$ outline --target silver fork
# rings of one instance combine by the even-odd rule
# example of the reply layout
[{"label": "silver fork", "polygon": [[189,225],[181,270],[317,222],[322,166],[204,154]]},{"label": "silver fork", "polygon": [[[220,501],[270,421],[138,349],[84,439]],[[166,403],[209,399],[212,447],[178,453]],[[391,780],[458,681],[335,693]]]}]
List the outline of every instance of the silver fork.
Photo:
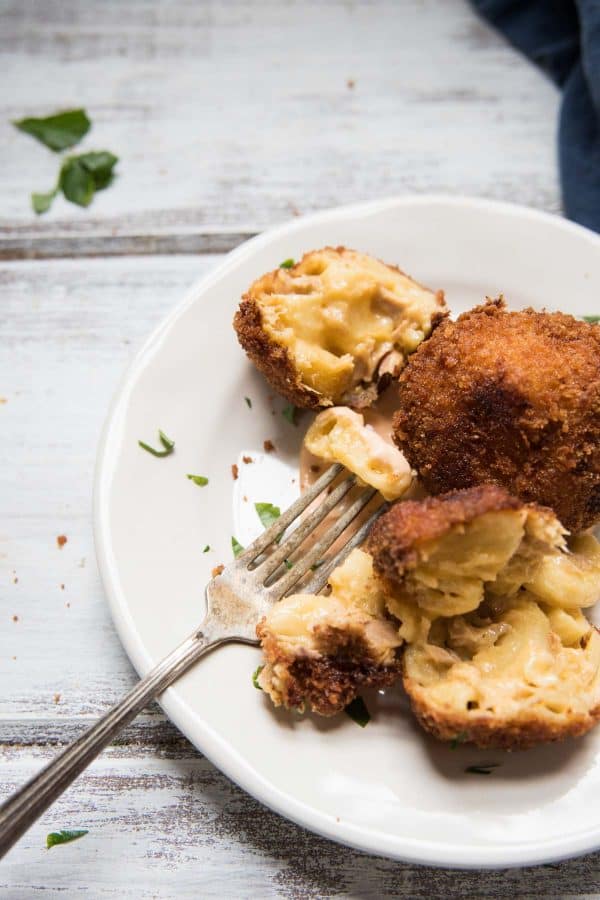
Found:
[{"label": "silver fork", "polygon": [[[373,522],[386,508],[385,504],[377,508],[336,553],[321,562],[323,555],[376,494],[373,488],[365,488],[320,539],[288,568],[286,562],[356,483],[355,475],[349,475],[333,488],[285,539],[278,540],[308,506],[318,499],[343,471],[343,467],[336,463],[256,540],[206,586],[207,615],[195,631],[154,668],[115,706],[0,806],[0,858],[4,855],[17,840],[90,763],[123,727],[207,652],[224,643],[233,641],[256,645],[256,626],[274,602],[283,598],[313,568],[315,573],[301,589],[307,593],[317,593],[325,587],[330,573],[366,536]],[[262,555],[273,544],[276,549],[266,556]]]}]

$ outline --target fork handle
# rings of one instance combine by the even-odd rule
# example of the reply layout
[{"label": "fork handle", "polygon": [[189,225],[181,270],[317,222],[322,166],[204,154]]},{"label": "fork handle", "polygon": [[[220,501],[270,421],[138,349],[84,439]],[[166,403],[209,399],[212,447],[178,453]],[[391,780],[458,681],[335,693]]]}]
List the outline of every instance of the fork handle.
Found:
[{"label": "fork handle", "polygon": [[112,739],[123,728],[152,700],[168,687],[200,657],[215,646],[226,641],[227,637],[206,637],[201,630],[197,630],[166,657],[110,710],[0,806],[0,859],[44,811],[51,805]]}]

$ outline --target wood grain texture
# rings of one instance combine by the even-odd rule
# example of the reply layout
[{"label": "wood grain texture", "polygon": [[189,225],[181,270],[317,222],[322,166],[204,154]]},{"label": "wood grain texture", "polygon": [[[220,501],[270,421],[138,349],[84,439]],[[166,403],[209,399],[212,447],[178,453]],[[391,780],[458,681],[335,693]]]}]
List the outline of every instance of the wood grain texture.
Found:
[{"label": "wood grain texture", "polygon": [[[0,264],[0,420],[3,426],[0,472],[0,570],[2,578],[0,629],[0,797],[18,785],[127,689],[135,676],[112,627],[96,567],[91,526],[91,491],[97,442],[111,396],[133,352],[197,276],[213,267],[222,253],[265,226],[311,210],[398,193],[439,191],[479,194],[559,210],[553,143],[558,96],[550,85],[475,17],[464,0],[268,0],[232,0],[228,3],[167,0],[0,0],[0,53],[5,90],[0,93],[0,259],[25,260]],[[267,811],[221,775],[152,707],[129,728],[8,856],[0,870],[0,893],[10,898],[53,897],[361,897],[591,897],[600,894],[600,854],[541,868],[505,872],[461,873],[392,863],[328,843]],[[36,219],[28,206],[29,192],[51,187],[58,167],[57,157],[9,125],[11,119],[71,105],[86,105],[95,123],[82,148],[109,148],[120,155],[119,179],[85,212],[58,200],[49,215]],[[63,827],[90,827],[90,834],[77,843],[44,851],[45,833]],[[60,533],[69,538],[62,550],[55,543]]]},{"label": "wood grain texture", "polygon": [[[238,0],[226,3],[147,0],[44,0],[0,0],[3,81],[11,87],[0,96],[1,195],[0,227],[7,238],[16,224],[44,236],[52,224],[80,223],[90,216],[138,234],[165,221],[211,232],[222,225],[251,232],[301,212],[395,194],[438,191],[509,199],[551,210],[559,209],[554,143],[558,96],[553,86],[477,18],[465,0]],[[58,167],[56,155],[10,126],[10,120],[73,105],[85,105],[95,123],[81,148],[110,149],[121,157],[115,184],[97,195],[89,213],[58,199],[49,213],[37,220],[29,207],[29,192],[51,189]]]}]

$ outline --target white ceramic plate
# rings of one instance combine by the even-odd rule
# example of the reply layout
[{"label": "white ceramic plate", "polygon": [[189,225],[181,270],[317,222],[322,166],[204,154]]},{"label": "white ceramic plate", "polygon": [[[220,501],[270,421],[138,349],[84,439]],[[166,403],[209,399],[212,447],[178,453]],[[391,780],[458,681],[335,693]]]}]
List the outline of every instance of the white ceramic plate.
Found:
[{"label": "white ceramic plate", "polygon": [[[458,312],[502,291],[512,306],[541,305],[582,315],[600,313],[600,238],[556,217],[518,207],[485,201],[442,197],[412,197],[338,209],[301,219],[256,238],[229,255],[211,275],[199,281],[142,348],[117,393],[100,447],[95,494],[95,531],[99,564],[118,633],[140,676],[191,631],[204,615],[203,589],[215,564],[231,559],[231,534],[245,544],[262,530],[252,503],[265,500],[285,507],[297,494],[297,453],[304,428],[291,426],[281,415],[283,401],[273,395],[238,346],[230,323],[240,295],[252,280],[284,259],[324,245],[347,245],[396,263],[429,286],[445,289],[451,309]],[[434,865],[486,867],[539,863],[590,851],[600,847],[600,731],[582,740],[511,755],[440,745],[416,728],[399,689],[366,696],[373,719],[364,731],[342,714],[331,721],[277,712],[251,683],[251,674],[260,658],[257,648],[228,645],[204,659],[161,698],[165,713],[206,756],[247,791],[281,814],[325,836],[376,854]],[[174,455],[157,460],[137,447],[138,438],[153,441],[159,427],[177,441]],[[465,766],[485,760],[502,763],[488,778],[465,774]],[[185,478],[191,472],[209,476],[210,484],[202,489]],[[264,438],[272,438],[279,452],[266,456],[262,451]],[[233,483],[230,466],[239,462],[241,479]],[[239,457],[248,452],[255,461],[245,466]]]}]

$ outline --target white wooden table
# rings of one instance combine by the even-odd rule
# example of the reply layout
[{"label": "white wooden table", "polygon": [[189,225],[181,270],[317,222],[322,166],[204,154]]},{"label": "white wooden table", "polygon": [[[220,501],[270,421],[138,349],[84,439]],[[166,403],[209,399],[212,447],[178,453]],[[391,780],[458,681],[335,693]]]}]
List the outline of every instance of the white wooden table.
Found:
[{"label": "white wooden table", "polygon": [[[289,217],[333,205],[407,192],[439,191],[497,197],[559,211],[554,142],[558,97],[551,85],[478,20],[463,0],[320,0],[205,2],[198,0],[0,0],[0,46],[3,89],[0,94],[0,352],[2,624],[0,630],[0,793],[7,794],[121,695],[135,680],[109,617],[95,562],[91,522],[93,466],[100,429],[118,379],[141,342],[194,280],[246,237]],[[600,855],[530,870],[484,873],[438,871],[372,858],[317,838],[264,809],[221,775],[153,708],[126,731],[13,850],[0,868],[0,889],[9,898],[54,897],[418,897],[593,896],[600,890]],[[58,162],[48,150],[10,127],[10,119],[84,105],[95,123],[82,147],[111,149],[121,157],[118,180],[84,212],[58,199],[49,215],[36,219],[28,208],[29,192],[51,188]],[[45,835],[51,829],[89,827],[83,840],[45,852]],[[69,542],[60,550],[55,539],[63,533]]]}]

